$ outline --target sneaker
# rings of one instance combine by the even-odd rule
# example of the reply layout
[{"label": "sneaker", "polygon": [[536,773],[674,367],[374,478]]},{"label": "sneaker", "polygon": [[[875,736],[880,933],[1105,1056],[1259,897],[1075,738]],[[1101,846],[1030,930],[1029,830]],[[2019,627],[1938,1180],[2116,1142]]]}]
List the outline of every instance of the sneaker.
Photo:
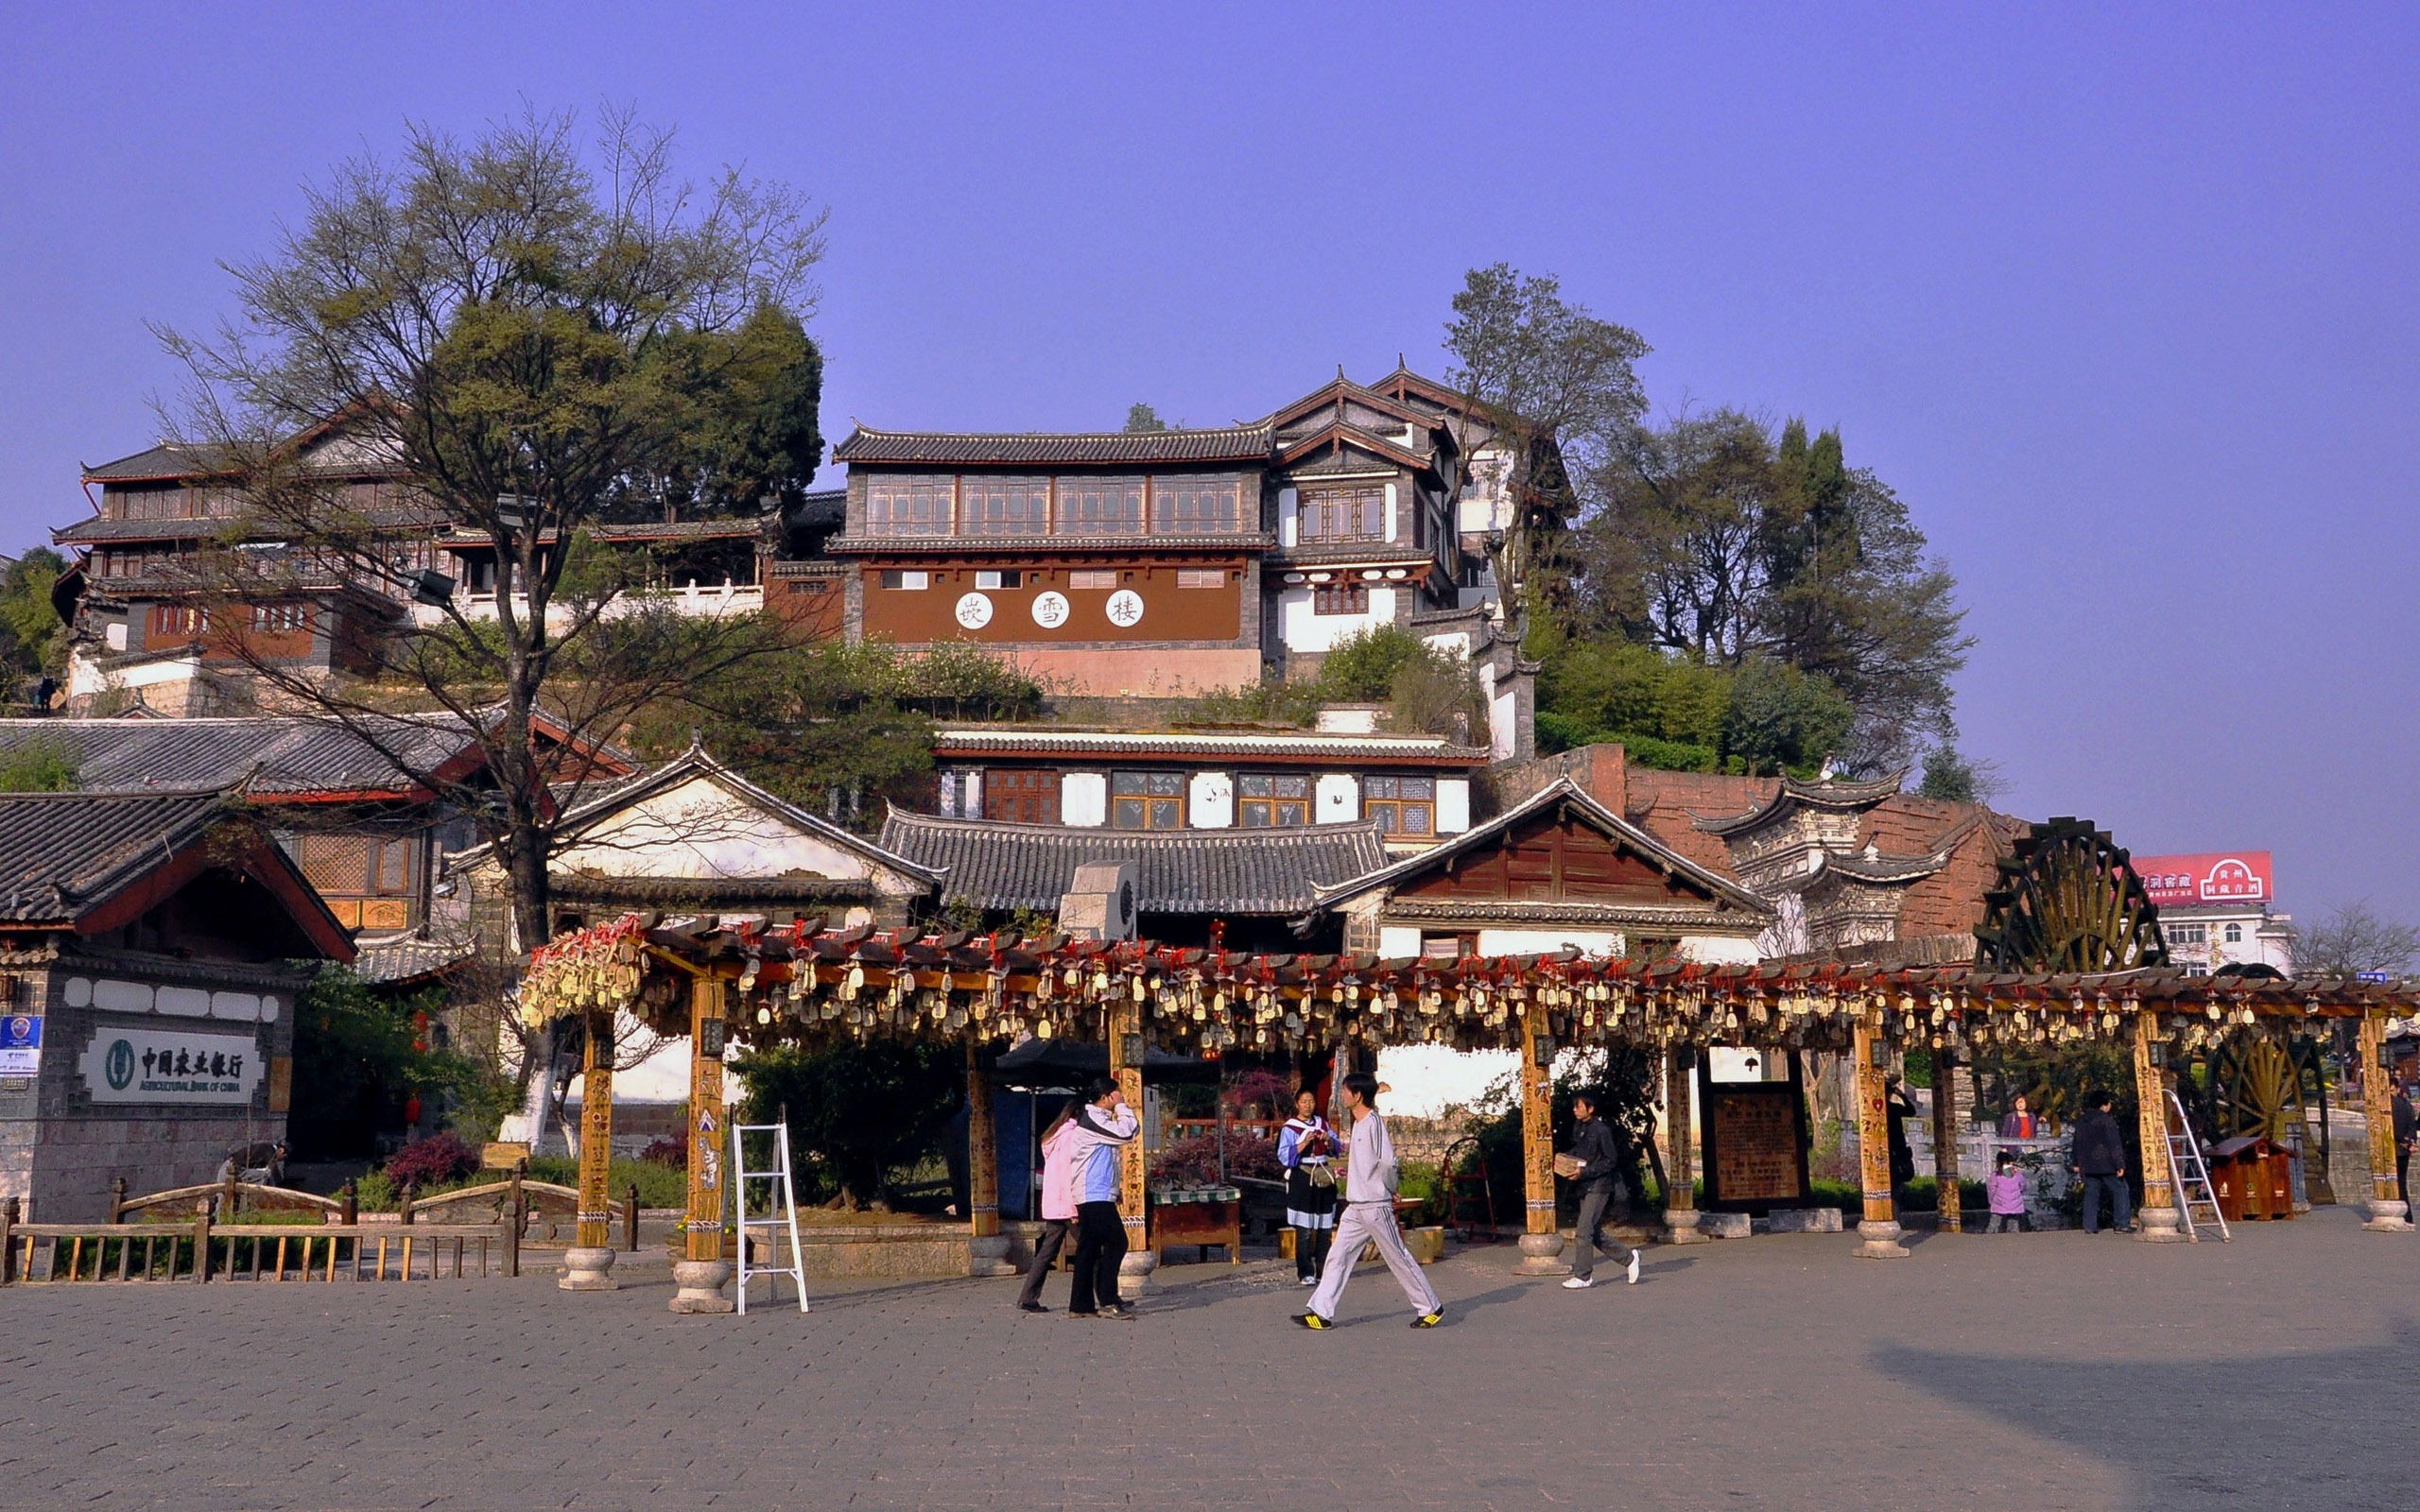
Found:
[{"label": "sneaker", "polygon": [[1639,1280],[1642,1267],[1640,1256],[1634,1250],[1626,1267],[1626,1280],[1628,1284],[1635,1285]]},{"label": "sneaker", "polygon": [[1315,1276],[1299,1277],[1299,1284],[1304,1287],[1316,1287],[1319,1279]]},{"label": "sneaker", "polygon": [[1564,1289],[1575,1290],[1587,1289],[1593,1285],[1593,1277],[1570,1276],[1561,1283]]},{"label": "sneaker", "polygon": [[1439,1326],[1443,1320],[1442,1309],[1422,1315],[1411,1322],[1409,1326],[1414,1329],[1431,1329]]},{"label": "sneaker", "polygon": [[1121,1321],[1132,1321],[1136,1315],[1135,1311],[1130,1307],[1119,1306],[1100,1309],[1098,1315],[1103,1318]]},{"label": "sneaker", "polygon": [[1314,1313],[1306,1312],[1294,1316],[1293,1321],[1298,1325],[1307,1330],[1322,1331],[1332,1329],[1335,1324]]},{"label": "sneaker", "polygon": [[1046,1314],[1051,1311],[1047,1306],[1037,1301],[1021,1301],[1018,1306],[1021,1311],[1030,1314]]}]

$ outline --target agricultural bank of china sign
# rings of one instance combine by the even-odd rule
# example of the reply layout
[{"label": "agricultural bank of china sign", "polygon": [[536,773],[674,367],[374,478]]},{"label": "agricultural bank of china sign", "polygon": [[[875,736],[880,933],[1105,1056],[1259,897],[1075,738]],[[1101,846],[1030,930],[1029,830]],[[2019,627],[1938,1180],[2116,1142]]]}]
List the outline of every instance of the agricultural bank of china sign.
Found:
[{"label": "agricultural bank of china sign", "polygon": [[82,1079],[95,1103],[209,1104],[245,1104],[251,1100],[266,1068],[253,1037],[106,1028],[100,1029],[78,1063]]}]

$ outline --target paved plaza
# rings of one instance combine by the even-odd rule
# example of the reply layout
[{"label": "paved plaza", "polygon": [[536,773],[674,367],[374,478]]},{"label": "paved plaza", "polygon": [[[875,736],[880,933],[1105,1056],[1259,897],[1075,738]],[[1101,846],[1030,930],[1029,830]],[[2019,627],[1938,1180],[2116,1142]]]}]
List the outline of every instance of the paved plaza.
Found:
[{"label": "paved plaza", "polygon": [[2335,1208],[2288,1225],[2248,1226],[2232,1246],[2150,1247],[2111,1234],[1922,1238],[1903,1263],[1857,1262],[1843,1236],[1790,1236],[1650,1251],[1643,1283],[1575,1293],[1513,1276],[1510,1245],[1454,1254],[1433,1269],[1449,1326],[1416,1332],[1382,1268],[1357,1275],[1338,1332],[1309,1334],[1286,1322],[1303,1297],[1277,1263],[1180,1265],[1129,1324],[1015,1314],[1011,1281],[938,1281],[824,1290],[806,1317],[786,1307],[702,1320],[670,1315],[663,1279],[605,1296],[562,1294],[545,1279],[479,1283],[20,1287],[0,1293],[0,1507],[16,1508],[2151,1508],[2211,1502],[2247,1508],[2406,1508],[2420,1503],[2409,1432],[2420,1349],[2420,1239],[2362,1234],[2354,1211]]}]

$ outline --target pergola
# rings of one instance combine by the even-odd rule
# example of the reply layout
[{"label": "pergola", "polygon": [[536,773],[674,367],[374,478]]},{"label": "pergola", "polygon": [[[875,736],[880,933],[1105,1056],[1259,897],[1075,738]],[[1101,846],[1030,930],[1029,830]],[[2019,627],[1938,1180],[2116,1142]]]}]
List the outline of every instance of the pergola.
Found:
[{"label": "pergola", "polygon": [[[1549,1269],[1557,1251],[1547,1070],[1560,1048],[1615,1044],[1659,1054],[1669,1107],[1683,1107],[1691,1057],[1710,1046],[1850,1054],[1856,1075],[1863,1210],[1858,1255],[1903,1257],[1889,1163],[1884,1079],[1892,1050],[1924,1048],[1958,1056],[1992,1046],[2045,1048],[2088,1041],[2130,1045],[2140,1108],[2145,1240],[2182,1239],[2168,1159],[2166,1100],[2172,1061],[2237,1036],[2289,1035],[2325,1021],[2357,1020],[2364,1065],[2378,1062],[2388,1019],[2420,1011],[2420,991],[2355,980],[2190,976],[2166,968],[2097,974],[2014,974],[1965,969],[1879,970],[1840,965],[1709,965],[1564,953],[1448,959],[1245,953],[1050,936],[832,930],[817,919],[767,929],[632,915],[564,936],[535,954],[522,987],[524,1015],[540,1024],[576,1014],[588,1022],[578,1247],[565,1285],[606,1285],[612,1014],[626,1007],[660,1033],[690,1035],[693,1047],[686,1257],[675,1311],[723,1311],[723,1196],[717,1150],[725,1039],[762,1043],[909,1038],[963,1043],[969,1063],[972,1231],[977,1259],[1001,1254],[991,1097],[979,1056],[1028,1035],[1106,1040],[1112,1072],[1137,1104],[1147,1046],[1190,1054],[1428,1044],[1519,1052],[1525,1161],[1525,1267]],[[2407,1230],[2386,1098],[2372,1095],[2366,1108],[2373,1183],[2367,1228]],[[1688,1119],[1671,1120],[1666,1201],[1691,1202],[1694,1165]],[[1143,1225],[1145,1171],[1128,1160],[1122,1204],[1131,1229]],[[1939,1127],[1954,1119],[1946,1077],[1935,1093]],[[1686,1235],[1698,1215],[1673,1207],[1667,1221]],[[1944,1183],[1945,1218],[1955,1221],[1955,1179]]]}]

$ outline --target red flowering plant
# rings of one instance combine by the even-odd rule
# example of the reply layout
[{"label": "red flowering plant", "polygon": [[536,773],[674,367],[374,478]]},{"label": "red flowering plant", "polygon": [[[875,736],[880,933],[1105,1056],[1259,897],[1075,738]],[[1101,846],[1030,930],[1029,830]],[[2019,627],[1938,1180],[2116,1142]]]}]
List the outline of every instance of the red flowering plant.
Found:
[{"label": "red flowering plant", "polygon": [[1244,1177],[1273,1181],[1283,1178],[1273,1141],[1249,1131],[1230,1130],[1226,1136],[1226,1159],[1223,1176],[1219,1165],[1219,1136],[1214,1131],[1172,1142],[1162,1148],[1151,1164],[1151,1177],[1156,1184],[1171,1187],[1215,1187],[1230,1177]]},{"label": "red flowering plant", "polygon": [[423,1192],[468,1175],[478,1167],[480,1154],[451,1131],[442,1131],[428,1138],[412,1143],[389,1159],[382,1172],[397,1191],[409,1186]]}]

